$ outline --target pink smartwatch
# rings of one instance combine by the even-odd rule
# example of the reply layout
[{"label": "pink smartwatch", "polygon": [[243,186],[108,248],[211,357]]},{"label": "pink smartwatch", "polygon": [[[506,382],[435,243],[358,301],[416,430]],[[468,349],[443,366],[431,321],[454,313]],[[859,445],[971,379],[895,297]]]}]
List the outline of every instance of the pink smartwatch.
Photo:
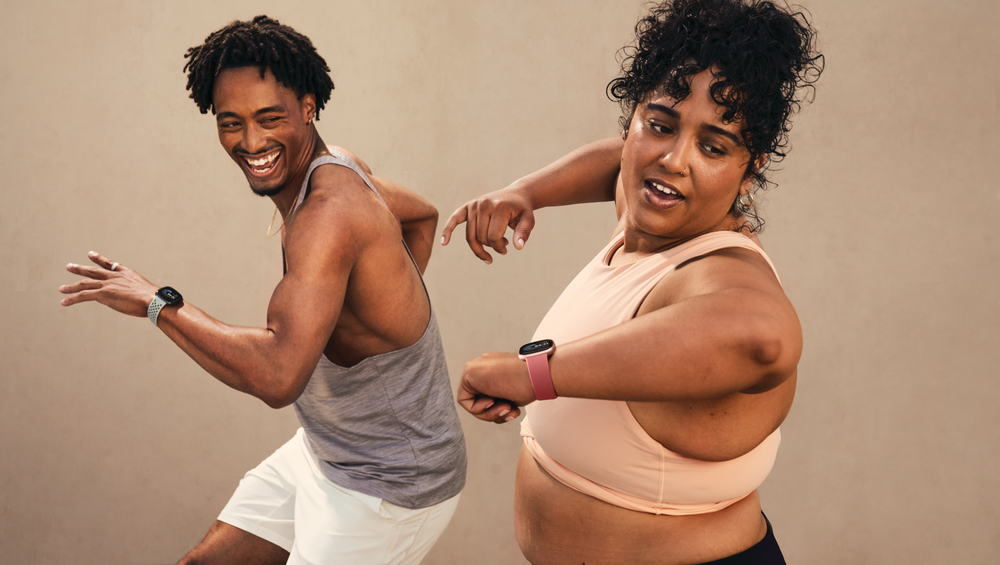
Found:
[{"label": "pink smartwatch", "polygon": [[551,340],[546,339],[525,344],[518,350],[519,358],[526,362],[532,387],[537,400],[548,400],[557,398],[550,373],[548,359],[555,351],[555,343]]}]

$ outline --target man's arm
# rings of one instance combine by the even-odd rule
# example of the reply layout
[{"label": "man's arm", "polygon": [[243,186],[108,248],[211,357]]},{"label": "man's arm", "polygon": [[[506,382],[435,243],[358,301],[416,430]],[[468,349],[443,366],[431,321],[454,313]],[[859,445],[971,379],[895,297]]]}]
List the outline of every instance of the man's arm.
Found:
[{"label": "man's arm", "polygon": [[378,188],[390,210],[400,223],[403,238],[421,273],[425,273],[433,248],[433,240],[439,216],[437,209],[428,201],[416,193],[398,184],[372,175],[371,179]]},{"label": "man's arm", "polygon": [[491,247],[502,255],[506,253],[507,240],[504,235],[508,227],[513,228],[514,248],[521,249],[527,240],[534,225],[533,211],[545,207],[615,200],[615,188],[620,165],[623,142],[622,138],[610,138],[583,146],[545,167],[516,181],[504,189],[490,193],[468,202],[453,213],[444,227],[441,240],[442,245],[447,245],[456,226],[466,221],[466,239],[474,254],[489,265],[493,259],[483,246]]},{"label": "man's arm", "polygon": [[[314,175],[314,190],[307,202],[297,212],[286,232],[286,256],[288,271],[274,291],[268,308],[266,328],[235,327],[218,321],[191,304],[165,308],[159,313],[158,327],[210,374],[229,386],[257,397],[272,407],[279,408],[294,402],[304,389],[339,317],[351,271],[377,229],[371,218],[375,206],[382,206],[371,199],[369,190],[361,185],[360,179],[351,171],[337,167],[327,167]],[[88,278],[60,288],[61,292],[72,295],[61,302],[66,306],[87,301],[97,301],[123,313],[144,317],[149,303],[158,287],[125,266],[110,272],[111,261],[96,254],[91,254],[97,268],[69,264],[68,271]],[[324,190],[322,185],[336,182],[336,190]]]},{"label": "man's arm", "polygon": [[400,223],[403,238],[421,274],[425,273],[433,248],[433,239],[439,216],[437,209],[428,201],[417,193],[389,180],[374,176],[368,165],[351,151],[339,146],[327,146],[332,150],[346,155],[356,162],[375,185],[392,213]]}]

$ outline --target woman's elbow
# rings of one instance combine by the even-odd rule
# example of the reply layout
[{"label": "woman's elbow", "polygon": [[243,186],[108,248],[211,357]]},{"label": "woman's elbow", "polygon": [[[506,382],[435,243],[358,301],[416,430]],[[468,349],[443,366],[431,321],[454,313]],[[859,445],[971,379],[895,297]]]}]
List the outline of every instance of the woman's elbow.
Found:
[{"label": "woman's elbow", "polygon": [[793,332],[788,329],[775,329],[758,333],[752,343],[750,350],[752,362],[758,367],[760,378],[745,392],[763,392],[771,389],[781,384],[795,372],[801,353],[802,345],[801,334],[796,325]]}]

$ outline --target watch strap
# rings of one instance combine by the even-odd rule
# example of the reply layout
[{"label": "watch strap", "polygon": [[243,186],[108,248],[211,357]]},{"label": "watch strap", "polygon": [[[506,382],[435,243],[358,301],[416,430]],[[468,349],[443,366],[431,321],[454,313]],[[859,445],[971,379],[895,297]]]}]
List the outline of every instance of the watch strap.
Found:
[{"label": "watch strap", "polygon": [[158,314],[167,303],[158,295],[154,295],[153,299],[147,310],[147,317],[156,327],[157,325]]},{"label": "watch strap", "polygon": [[549,400],[557,398],[549,368],[548,356],[545,352],[540,354],[528,356],[524,359],[527,365],[529,376],[535,396],[537,400]]}]

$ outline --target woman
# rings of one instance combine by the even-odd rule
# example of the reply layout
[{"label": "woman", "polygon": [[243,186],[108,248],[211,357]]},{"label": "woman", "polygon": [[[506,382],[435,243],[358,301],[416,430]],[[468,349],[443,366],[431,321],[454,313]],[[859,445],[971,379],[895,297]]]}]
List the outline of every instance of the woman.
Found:
[{"label": "woman", "polygon": [[614,199],[619,220],[609,243],[567,288],[543,320],[533,340],[519,353],[488,353],[466,365],[459,392],[461,406],[482,420],[509,422],[529,403],[516,482],[516,535],[523,554],[535,565],[566,563],[785,563],[755,492],[772,467],[780,438],[778,428],[791,408],[802,337],[797,317],[755,235],[760,226],[753,207],[753,193],[765,187],[767,164],[784,156],[789,114],[798,104],[797,92],[817,79],[823,60],[813,49],[814,32],[803,17],[754,0],[669,0],[637,24],[637,44],[608,90],[624,109],[622,139],[595,143],[504,189],[470,202],[454,213],[444,230],[443,244],[457,224],[466,222],[467,241],[479,258],[492,261],[484,246],[506,253],[506,227],[513,227],[515,248],[522,248],[534,223],[532,211],[545,206]]}]

